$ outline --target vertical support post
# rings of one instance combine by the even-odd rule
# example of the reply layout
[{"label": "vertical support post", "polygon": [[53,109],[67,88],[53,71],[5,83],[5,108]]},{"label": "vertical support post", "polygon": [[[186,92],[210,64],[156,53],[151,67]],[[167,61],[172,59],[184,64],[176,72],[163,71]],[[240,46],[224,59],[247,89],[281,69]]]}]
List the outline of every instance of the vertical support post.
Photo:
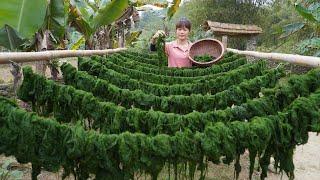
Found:
[{"label": "vertical support post", "polygon": [[[249,51],[255,51],[256,49],[256,43],[257,45],[256,40],[256,36],[249,36],[249,37],[246,44],[246,50]],[[255,58],[251,56],[246,56],[246,58],[247,58],[249,62],[251,62],[255,60]]]},{"label": "vertical support post", "polygon": [[[37,32],[36,35],[36,47],[37,51],[44,51],[48,50],[49,38],[49,31],[46,30],[46,31],[41,34]],[[45,61],[38,61],[34,64],[36,64],[36,71],[37,73],[43,75],[44,77],[46,72],[47,62]]]},{"label": "vertical support post", "polygon": [[124,28],[124,24],[121,20],[119,23],[118,21],[118,47],[121,48],[125,47],[125,34],[124,30],[125,26]]},{"label": "vertical support post", "polygon": [[222,45],[223,43],[225,50],[227,48],[228,40],[228,36],[227,35],[223,35],[222,38]]},{"label": "vertical support post", "polygon": [[14,94],[16,95],[17,90],[20,84],[22,76],[21,67],[19,64],[14,62],[10,60],[11,64],[10,62],[11,69],[10,71],[14,78],[13,89]]},{"label": "vertical support post", "polygon": [[250,36],[247,41],[246,48],[247,51],[255,51],[256,49],[256,43],[257,45],[256,40],[256,36]]},{"label": "vertical support post", "polygon": [[51,62],[50,60],[48,64],[47,64],[50,70],[52,79],[55,81],[59,80],[58,79],[59,69],[58,71],[59,65],[59,61],[57,60],[51,60]]}]

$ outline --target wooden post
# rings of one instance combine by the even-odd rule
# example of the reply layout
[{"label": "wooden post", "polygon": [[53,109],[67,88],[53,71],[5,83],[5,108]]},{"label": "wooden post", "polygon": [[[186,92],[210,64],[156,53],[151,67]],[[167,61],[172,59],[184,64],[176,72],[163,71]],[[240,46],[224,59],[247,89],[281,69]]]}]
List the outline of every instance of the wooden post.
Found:
[{"label": "wooden post", "polygon": [[[45,51],[49,49],[48,44],[49,46],[49,30],[44,31],[46,32],[42,32],[42,34],[38,32],[36,34],[36,50],[39,51]],[[36,72],[44,76],[46,72],[47,61],[37,61],[36,64]]]},{"label": "wooden post", "polygon": [[227,48],[228,40],[228,39],[227,35],[223,35],[225,36],[222,36],[222,45],[223,43],[225,50]]},{"label": "wooden post", "polygon": [[[249,51],[255,51],[256,49],[256,36],[252,35],[254,36],[249,36],[247,41],[246,44],[246,50]],[[254,61],[255,59],[254,57],[250,56],[247,55],[246,58],[250,61]]]},{"label": "wooden post", "polygon": [[10,62],[11,69],[10,71],[11,73],[14,77],[14,81],[13,88],[14,94],[16,94],[18,87],[21,81],[22,75],[21,66],[19,64],[12,61],[10,61],[11,63]]},{"label": "wooden post", "polygon": [[256,49],[256,36],[250,36],[247,41],[246,48],[247,51],[255,51]]},{"label": "wooden post", "polygon": [[125,29],[124,24],[121,20],[119,23],[118,21],[118,28],[117,26],[118,30],[117,28],[118,34],[118,47],[121,48],[125,47],[125,34],[124,30],[125,32],[124,27]]}]

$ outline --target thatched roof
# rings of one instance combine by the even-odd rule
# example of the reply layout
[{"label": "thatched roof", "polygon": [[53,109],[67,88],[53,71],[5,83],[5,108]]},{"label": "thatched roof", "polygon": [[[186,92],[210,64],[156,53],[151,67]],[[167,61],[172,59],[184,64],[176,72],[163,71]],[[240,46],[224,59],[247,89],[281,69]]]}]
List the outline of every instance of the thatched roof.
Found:
[{"label": "thatched roof", "polygon": [[263,33],[262,28],[259,27],[255,25],[248,25],[236,24],[222,23],[218,22],[206,21],[203,26],[204,30],[211,30],[214,34],[223,35],[257,35]]}]

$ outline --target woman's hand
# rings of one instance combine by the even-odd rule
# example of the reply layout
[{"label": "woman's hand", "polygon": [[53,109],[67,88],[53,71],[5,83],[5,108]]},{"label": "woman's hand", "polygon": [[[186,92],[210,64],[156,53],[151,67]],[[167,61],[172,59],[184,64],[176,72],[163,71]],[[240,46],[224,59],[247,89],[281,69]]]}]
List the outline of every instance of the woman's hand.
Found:
[{"label": "woman's hand", "polygon": [[151,44],[156,44],[156,40],[161,36],[166,36],[164,31],[160,30],[159,30],[152,36],[151,40]]}]

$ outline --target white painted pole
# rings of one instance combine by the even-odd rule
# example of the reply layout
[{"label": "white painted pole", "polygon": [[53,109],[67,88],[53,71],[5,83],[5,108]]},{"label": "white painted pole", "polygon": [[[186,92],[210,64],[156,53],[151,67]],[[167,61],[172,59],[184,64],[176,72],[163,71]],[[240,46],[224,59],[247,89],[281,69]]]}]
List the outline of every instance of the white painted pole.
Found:
[{"label": "white painted pole", "polygon": [[10,62],[9,60],[16,62],[16,63],[25,62],[39,61],[50,60],[58,58],[76,57],[83,56],[101,55],[105,55],[114,53],[126,50],[126,48],[119,48],[115,49],[97,50],[54,50],[50,51],[32,52],[1,52],[0,55],[0,64],[9,64]]},{"label": "white painted pole", "polygon": [[227,47],[227,51],[232,52],[238,54],[256,57],[257,58],[269,59],[270,60],[283,61],[295,64],[311,66],[312,67],[319,67],[320,65],[320,57],[306,56],[290,54],[276,53],[267,53],[252,51],[242,51],[234,49],[228,48]]}]

